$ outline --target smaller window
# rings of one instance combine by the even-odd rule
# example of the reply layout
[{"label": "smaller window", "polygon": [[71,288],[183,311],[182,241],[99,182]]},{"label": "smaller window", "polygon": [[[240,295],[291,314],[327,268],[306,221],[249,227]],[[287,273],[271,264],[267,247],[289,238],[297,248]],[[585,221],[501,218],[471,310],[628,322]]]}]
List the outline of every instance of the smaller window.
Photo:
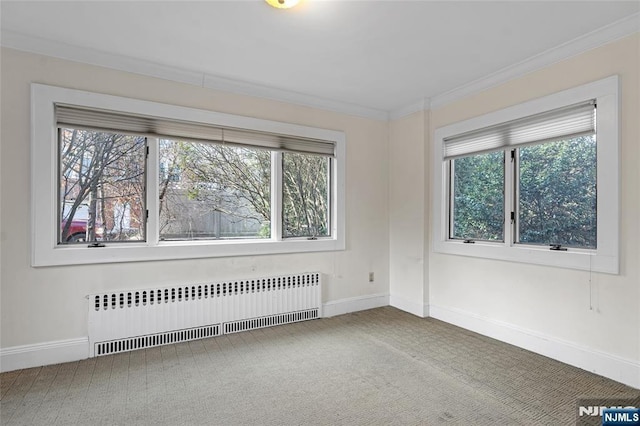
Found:
[{"label": "smaller window", "polygon": [[518,213],[516,243],[542,245],[559,244],[566,247],[593,249],[597,247],[597,227],[596,142],[595,134],[561,141],[519,148],[517,173],[518,181]]},{"label": "smaller window", "polygon": [[[452,171],[450,238],[455,239],[504,242],[508,224],[503,212],[510,211],[510,223],[515,226],[509,242],[518,244],[555,245],[594,249],[597,229],[596,212],[596,173],[595,100],[585,102],[526,117],[499,125],[452,137],[444,141],[451,158],[448,165]],[[507,193],[507,186],[517,188],[515,192]],[[504,161],[508,152],[511,161]],[[504,179],[509,176],[510,183]]]},{"label": "smaller window", "polygon": [[450,235],[451,239],[498,241],[504,241],[504,152],[494,152],[485,154],[475,155],[456,159],[451,161],[452,198]]},{"label": "smaller window", "polygon": [[618,77],[614,76],[436,129],[434,136],[434,160],[433,247],[436,252],[612,273],[619,273],[619,168]]},{"label": "smaller window", "polygon": [[327,157],[294,153],[282,153],[283,163],[283,237],[305,237],[310,238],[327,237],[331,235],[329,217],[330,219],[330,159]]},{"label": "smaller window", "polygon": [[59,137],[59,184],[60,192],[58,207],[60,228],[58,235],[58,244],[69,244],[102,241],[145,241],[145,169],[146,141],[144,137],[115,133],[69,128],[60,128],[58,133]]}]

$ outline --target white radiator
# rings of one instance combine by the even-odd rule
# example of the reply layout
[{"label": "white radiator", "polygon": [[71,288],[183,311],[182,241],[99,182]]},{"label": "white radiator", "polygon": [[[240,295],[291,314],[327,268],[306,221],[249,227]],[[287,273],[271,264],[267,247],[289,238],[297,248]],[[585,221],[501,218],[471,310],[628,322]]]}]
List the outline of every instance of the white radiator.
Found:
[{"label": "white radiator", "polygon": [[178,286],[139,290],[122,291],[89,295],[88,329],[90,357],[192,340],[276,325],[314,319],[321,317],[321,273],[305,273],[301,274],[254,279],[236,280],[219,283]]}]

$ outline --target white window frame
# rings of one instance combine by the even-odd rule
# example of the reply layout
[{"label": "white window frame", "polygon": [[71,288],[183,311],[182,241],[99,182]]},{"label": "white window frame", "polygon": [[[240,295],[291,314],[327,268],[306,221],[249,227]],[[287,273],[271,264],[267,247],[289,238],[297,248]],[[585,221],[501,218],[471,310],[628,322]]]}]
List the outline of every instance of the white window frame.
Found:
[{"label": "white window frame", "polygon": [[[434,196],[432,230],[433,251],[441,253],[510,261],[614,274],[619,274],[619,193],[620,189],[619,144],[619,80],[617,75],[600,80],[480,116],[436,129],[434,135],[432,173]],[[597,141],[597,249],[569,248],[565,251],[551,251],[549,247],[514,243],[510,223],[510,213],[513,200],[512,176],[508,173],[505,177],[505,242],[477,241],[471,244],[449,238],[449,188],[448,161],[443,160],[443,150],[445,138],[590,100],[596,98],[597,108],[596,121]],[[506,173],[512,168],[506,167]]]},{"label": "white window frame", "polygon": [[[344,132],[241,116],[147,101],[33,83],[31,87],[31,224],[32,267],[44,266],[203,258],[345,250],[345,184],[346,140]],[[59,177],[57,171],[58,143],[54,107],[57,103],[136,114],[205,123],[214,125],[331,141],[335,142],[335,157],[332,161],[331,174],[331,236],[311,240],[304,238],[280,238],[282,229],[281,196],[277,190],[274,199],[277,205],[272,205],[272,216],[277,234],[268,239],[188,241],[159,241],[157,215],[151,214],[158,209],[158,144],[151,143],[147,168],[147,208],[150,212],[150,219],[147,224],[147,241],[108,244],[99,248],[89,248],[84,245],[57,245],[58,222],[57,215]],[[272,190],[276,189],[281,178],[279,169],[272,181]],[[272,168],[277,168],[278,163],[273,161],[282,154],[274,152],[272,156]]]}]

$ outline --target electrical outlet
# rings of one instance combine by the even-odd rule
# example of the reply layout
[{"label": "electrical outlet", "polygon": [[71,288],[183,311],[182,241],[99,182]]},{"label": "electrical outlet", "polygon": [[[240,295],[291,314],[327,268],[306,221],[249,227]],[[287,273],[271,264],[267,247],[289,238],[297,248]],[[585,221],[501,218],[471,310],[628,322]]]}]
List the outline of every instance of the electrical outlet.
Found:
[{"label": "electrical outlet", "polygon": [[374,272],[369,272],[369,282],[374,282]]}]

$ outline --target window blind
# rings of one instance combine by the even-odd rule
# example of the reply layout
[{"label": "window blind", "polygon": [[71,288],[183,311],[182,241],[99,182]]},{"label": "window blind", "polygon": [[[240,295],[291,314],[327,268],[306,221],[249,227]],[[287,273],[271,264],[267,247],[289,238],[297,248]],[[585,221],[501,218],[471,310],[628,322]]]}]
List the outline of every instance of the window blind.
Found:
[{"label": "window blind", "polygon": [[445,138],[443,146],[444,151],[443,156],[445,160],[455,159],[473,154],[478,154],[501,150],[531,144],[548,142],[588,135],[595,133],[595,101],[590,101],[561,108],[461,134]]},{"label": "window blind", "polygon": [[112,132],[119,132],[164,138],[168,138],[255,148],[311,154],[335,157],[335,142],[309,138],[225,127],[202,123],[178,120],[161,117],[128,114],[107,110],[90,109],[71,105],[55,104],[56,123],[58,127],[65,127]]}]

